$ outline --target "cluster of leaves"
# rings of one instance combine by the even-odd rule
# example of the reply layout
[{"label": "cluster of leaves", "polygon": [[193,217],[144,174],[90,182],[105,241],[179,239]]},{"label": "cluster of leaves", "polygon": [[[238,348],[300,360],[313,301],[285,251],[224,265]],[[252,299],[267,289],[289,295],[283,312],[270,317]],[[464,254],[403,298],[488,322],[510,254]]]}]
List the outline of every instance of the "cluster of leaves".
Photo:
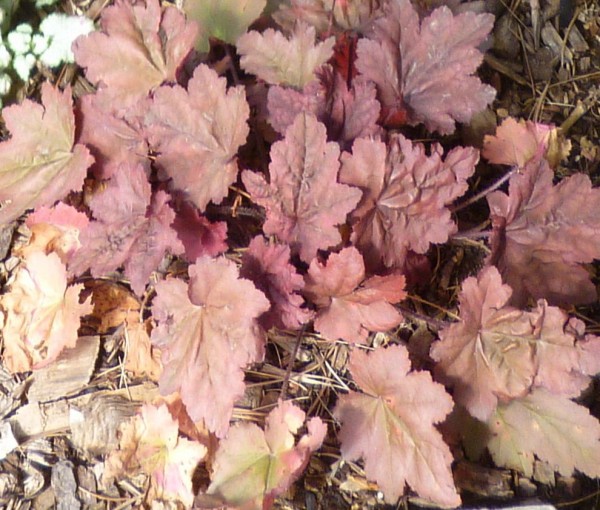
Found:
[{"label": "cluster of leaves", "polygon": [[[309,325],[327,341],[343,340],[353,346],[348,369],[358,389],[340,397],[333,413],[341,425],[338,435],[344,460],[364,460],[365,474],[379,485],[387,501],[394,503],[407,487],[436,504],[451,507],[461,503],[451,475],[452,453],[436,427],[455,408],[464,410],[467,427],[485,430],[479,453],[486,447],[497,463],[531,475],[534,455],[565,475],[577,470],[600,477],[600,423],[574,401],[600,369],[600,339],[585,333],[583,324],[557,307],[596,300],[595,290],[583,265],[600,257],[600,194],[585,175],[575,175],[553,185],[553,167],[559,147],[552,127],[508,120],[486,142],[482,154],[491,164],[512,166],[508,190],[489,193],[491,253],[479,275],[464,280],[460,297],[460,320],[442,329],[431,350],[435,372],[412,371],[407,349],[400,344],[365,352],[371,332],[387,332],[404,320],[396,305],[406,297],[406,276],[414,272],[414,260],[459,231],[449,207],[466,192],[481,155],[473,147],[457,147],[446,153],[438,143],[427,149],[394,129],[421,124],[430,131],[446,135],[493,101],[495,91],[473,75],[483,58],[477,47],[493,28],[492,15],[468,13],[455,15],[445,6],[421,16],[408,0],[368,1],[290,0],[273,15],[282,30],[246,31],[266,2],[190,1],[184,11],[152,1],[118,0],[102,12],[101,29],[74,42],[75,59],[98,90],[72,105],[71,92],[43,83],[40,105],[30,100],[2,110],[11,138],[0,144],[0,223],[7,224],[33,208],[26,221],[33,235],[7,292],[0,299],[5,318],[3,362],[13,372],[42,368],[75,343],[81,317],[91,312],[91,304],[77,301],[82,285],[73,281],[89,270],[94,278],[110,276],[121,267],[135,294],[154,293],[150,312],[155,325],[143,345],[161,349],[158,385],[163,396],[179,393],[187,418],[166,405],[148,406],[123,427],[120,448],[107,459],[107,478],[140,471],[152,477],[149,497],[211,507],[267,508],[303,471],[311,453],[320,447],[328,429],[319,417],[306,422],[303,410],[281,400],[266,418],[264,429],[243,423],[230,426],[234,404],[244,393],[244,368],[263,359],[269,329],[301,330]],[[210,206],[230,202],[242,183],[251,202],[265,209],[261,233],[250,241],[238,266],[226,253],[239,241],[227,236],[227,224],[206,219]],[[243,70],[257,79],[251,86],[231,86],[201,59],[212,37],[235,46]],[[269,123],[278,138],[270,147],[268,171],[239,167],[240,148],[248,141],[251,126]],[[219,439],[218,449],[211,452],[211,484],[197,496],[192,493],[191,475],[208,451],[183,424],[191,418]],[[172,256],[188,262],[186,278],[164,275]],[[77,211],[71,192],[80,192],[88,174],[84,204]],[[531,298],[539,300],[532,311],[523,308]],[[295,444],[294,436],[305,424],[307,431]]]}]

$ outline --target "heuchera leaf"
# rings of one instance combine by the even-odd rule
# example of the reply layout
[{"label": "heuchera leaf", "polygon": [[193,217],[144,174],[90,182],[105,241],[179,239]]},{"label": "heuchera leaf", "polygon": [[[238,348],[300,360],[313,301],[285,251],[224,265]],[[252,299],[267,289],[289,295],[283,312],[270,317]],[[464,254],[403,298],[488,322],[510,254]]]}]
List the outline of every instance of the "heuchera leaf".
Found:
[{"label": "heuchera leaf", "polygon": [[267,4],[266,0],[185,0],[183,9],[189,19],[197,21],[201,29],[201,36],[196,46],[199,51],[205,52],[209,50],[209,38],[212,37],[233,45],[238,38],[245,33],[252,22],[259,17]]},{"label": "heuchera leaf", "polygon": [[319,418],[313,418],[307,422],[307,433],[294,445],[294,435],[304,423],[305,413],[289,401],[279,403],[267,416],[264,431],[254,424],[240,423],[231,428],[226,438],[222,440],[216,453],[211,480],[207,493],[216,496],[228,505],[249,510],[267,510],[271,508],[275,497],[285,492],[293,482],[300,476],[307,464],[311,453],[320,447],[327,432],[327,425]]},{"label": "heuchera leaf", "polygon": [[437,144],[433,146],[431,155],[427,156],[423,144],[414,144],[400,134],[391,136],[387,146],[381,141],[360,138],[353,143],[352,154],[346,153],[342,154],[342,168],[340,172],[340,182],[359,187],[364,192],[357,209],[350,215],[353,226],[352,242],[361,250],[369,266],[377,266],[380,260],[388,267],[403,267],[409,250],[424,254],[432,243],[445,243],[456,227],[446,206],[468,189],[467,180],[473,173],[479,156],[475,149],[459,147],[453,150],[442,160],[442,148]]},{"label": "heuchera leaf", "polygon": [[259,174],[248,171],[242,173],[243,183],[255,202],[266,208],[267,218],[262,230],[268,235],[277,235],[280,240],[290,244],[293,252],[299,253],[301,259],[309,263],[320,249],[326,249],[341,242],[341,236],[336,226],[345,222],[347,214],[358,204],[361,193],[358,189],[338,183],[337,178],[339,167],[339,148],[337,144],[326,142],[325,127],[311,115],[301,113],[288,129],[284,140],[274,143],[271,148],[271,162],[269,166],[270,184]]},{"label": "heuchera leaf", "polygon": [[317,44],[315,29],[299,21],[292,34],[289,40],[280,32],[269,28],[262,33],[252,31],[239,38],[236,44],[238,52],[241,56],[240,65],[246,71],[273,85],[287,85],[301,89],[316,78],[315,72],[318,67],[326,62],[332,56],[335,39],[332,37]]},{"label": "heuchera leaf", "polygon": [[494,164],[515,165],[520,168],[524,168],[529,161],[535,157],[543,157],[548,147],[551,134],[553,130],[553,126],[522,120],[518,121],[510,117],[505,119],[497,129],[495,136],[485,135],[482,151],[482,156]]},{"label": "heuchera leaf", "polygon": [[264,337],[257,327],[256,319],[270,308],[269,301],[251,282],[238,277],[238,270],[234,263],[224,258],[213,259],[202,256],[188,270],[190,277],[189,285],[180,280],[166,280],[158,283],[152,309],[153,317],[158,323],[151,336],[152,343],[161,349],[164,369],[159,382],[160,392],[166,395],[178,390],[191,418],[195,421],[203,419],[209,430],[222,437],[226,434],[235,401],[244,393],[243,368],[249,363],[257,361],[263,357]]},{"label": "heuchera leaf", "polygon": [[241,276],[250,280],[268,297],[271,303],[271,309],[260,317],[259,322],[265,330],[275,327],[282,329],[297,329],[312,318],[310,311],[301,307],[304,301],[299,292],[304,288],[304,281],[290,262],[290,246],[266,242],[260,235],[252,240],[242,258]]},{"label": "heuchera leaf", "polygon": [[211,222],[198,212],[196,208],[188,202],[184,202],[176,213],[176,217],[172,225],[184,247],[185,251],[185,257],[189,262],[193,262],[199,257],[206,255],[213,257],[227,251],[227,226],[226,222]]},{"label": "heuchera leaf", "polygon": [[165,81],[175,81],[177,70],[193,47],[198,33],[198,28],[195,23],[186,21],[184,15],[176,7],[168,7],[163,10],[157,0],[148,0],[144,3],[133,4],[126,0],[118,0],[115,4],[102,10],[101,22],[102,32],[95,32],[79,38],[73,43],[73,51],[77,63],[86,69],[86,77],[93,83],[99,86],[99,96],[104,104],[117,110],[131,106]]},{"label": "heuchera leaf", "polygon": [[245,143],[249,130],[247,123],[249,109],[242,86],[227,89],[226,78],[221,78],[208,66],[201,64],[195,70],[186,90],[177,85],[160,87],[154,94],[153,100],[145,120],[148,138],[152,148],[159,153],[157,160],[158,165],[172,181],[173,188],[182,191],[203,213],[209,200],[219,204],[228,192],[228,186],[237,179],[238,167],[235,155],[239,147]]},{"label": "heuchera leaf", "polygon": [[354,392],[341,396],[333,414],[342,424],[339,434],[343,459],[352,461],[364,458],[366,477],[377,482],[383,492],[386,501],[393,504],[402,495],[407,484],[420,496],[444,507],[454,507],[460,505],[461,500],[454,486],[451,468],[452,454],[434,425],[444,420],[453,408],[452,399],[440,384],[433,382],[429,373],[422,371],[409,372],[410,364],[407,349],[399,344],[385,349],[380,348],[369,354],[355,350],[351,355],[349,365],[351,375],[364,393]]},{"label": "heuchera leaf", "polygon": [[526,395],[535,386],[542,386],[557,394],[575,398],[590,382],[580,367],[581,359],[573,331],[574,327],[564,312],[540,300],[536,309],[526,312],[507,305],[511,295],[510,287],[502,284],[500,275],[495,267],[487,267],[475,278],[467,278],[463,283],[460,295],[460,322],[450,325],[439,332],[440,341],[433,344],[430,355],[437,363],[435,370],[436,377],[442,382],[454,387],[454,399],[481,421],[487,421],[500,401],[506,401]]},{"label": "heuchera leaf", "polygon": [[331,254],[324,265],[316,258],[311,262],[306,280],[305,293],[317,307],[318,311],[314,326],[316,330],[326,337],[333,340],[341,338],[352,343],[365,343],[369,332],[384,332],[400,324],[403,318],[393,305],[407,297],[404,290],[405,280],[404,275],[396,274],[384,276],[374,276],[365,280],[365,268],[362,256],[355,247],[344,248],[339,254]]},{"label": "heuchera leaf", "polygon": [[369,22],[379,10],[382,0],[289,0],[286,4],[280,5],[279,10],[272,15],[278,24],[287,30],[291,30],[299,20],[303,21],[315,27],[319,34],[329,30],[332,24],[337,30],[358,30]]},{"label": "heuchera leaf", "polygon": [[0,143],[0,201],[3,202],[0,211],[0,225],[8,223],[16,219],[28,209],[43,206],[50,206],[67,195],[70,191],[79,190],[82,186],[87,170],[94,160],[85,146],[78,144],[74,145],[75,129],[70,86],[62,92],[48,82],[44,82],[41,91],[41,106],[26,98],[21,104],[7,107],[1,111],[7,129],[12,135],[10,139]]},{"label": "heuchera leaf", "polygon": [[56,253],[45,254],[41,252],[33,252],[24,259],[23,264],[18,270],[9,292],[0,297],[0,305],[5,315],[5,321],[2,333],[4,342],[3,363],[13,373],[44,367],[56,359],[63,349],[75,346],[81,317],[92,312],[92,307],[89,298],[83,303],[79,304],[79,294],[83,287],[82,283],[67,287],[67,276],[65,267]]},{"label": "heuchera leaf", "polygon": [[319,74],[320,81],[312,81],[300,91],[287,87],[273,86],[269,88],[267,103],[269,124],[282,135],[292,123],[297,115],[302,112],[312,113],[326,126],[329,140],[338,142],[344,148],[349,147],[356,138],[375,136],[379,134],[381,130],[377,123],[380,112],[380,105],[376,98],[376,89],[372,83],[360,78],[353,80],[350,90],[342,76],[327,65],[323,65]]},{"label": "heuchera leaf", "polygon": [[596,418],[590,415],[588,410],[565,397],[554,395],[540,387],[529,395],[499,406],[488,422],[491,433],[491,438],[487,445],[496,465],[516,470],[528,477],[533,476],[534,456],[546,462],[563,476],[571,476],[576,469],[593,478],[600,477],[600,424]]},{"label": "heuchera leaf", "polygon": [[148,157],[148,145],[143,130],[141,113],[145,108],[145,102],[141,101],[126,111],[119,114],[107,109],[107,105],[102,105],[96,94],[88,94],[80,99],[79,108],[78,126],[80,130],[79,142],[87,145],[91,150],[95,158],[93,169],[97,178],[102,179],[109,179],[121,163],[127,163],[135,165],[141,164],[149,171],[150,161]]},{"label": "heuchera leaf", "polygon": [[496,92],[491,86],[485,85],[473,74],[484,58],[477,48],[491,31],[494,21],[494,15],[469,12],[454,16],[448,7],[441,7],[421,21],[409,0],[390,0],[384,9],[384,14],[373,21],[370,39],[361,39],[358,43],[356,69],[377,84],[384,111],[384,123],[393,125],[394,116],[407,114],[410,125],[424,123],[428,130],[448,134],[455,130],[455,121],[468,122],[474,114],[482,110],[493,101]]},{"label": "heuchera leaf", "polygon": [[553,186],[553,173],[545,159],[535,159],[520,172],[510,178],[508,194],[497,190],[487,196],[493,227],[491,242],[493,249],[489,261],[498,266],[504,281],[513,288],[513,305],[524,305],[528,298],[546,298],[551,304],[562,305],[588,303],[596,300],[596,290],[588,273],[580,264],[589,263],[600,257],[600,190],[593,188],[589,178],[583,174],[572,175]]},{"label": "heuchera leaf", "polygon": [[206,447],[197,442],[179,437],[178,423],[171,415],[166,405],[156,406],[145,404],[138,413],[120,427],[119,450],[112,451],[105,462],[104,479],[121,478],[124,474],[136,475],[142,472],[150,474],[150,487],[145,499],[149,502],[153,502],[158,500],[180,502],[190,509],[193,503],[192,476],[199,462],[206,454]]},{"label": "heuchera leaf", "polygon": [[95,218],[81,234],[80,238],[82,246],[74,256],[68,269],[74,274],[80,274],[89,268],[95,278],[106,275],[124,264],[126,276],[130,279],[133,290],[139,295],[143,294],[148,278],[157,267],[166,253],[179,254],[183,252],[183,247],[171,225],[176,216],[168,204],[170,197],[166,192],[159,191],[151,197],[151,188],[142,166],[132,166],[123,164],[108,183],[106,189],[91,198],[90,207]]}]

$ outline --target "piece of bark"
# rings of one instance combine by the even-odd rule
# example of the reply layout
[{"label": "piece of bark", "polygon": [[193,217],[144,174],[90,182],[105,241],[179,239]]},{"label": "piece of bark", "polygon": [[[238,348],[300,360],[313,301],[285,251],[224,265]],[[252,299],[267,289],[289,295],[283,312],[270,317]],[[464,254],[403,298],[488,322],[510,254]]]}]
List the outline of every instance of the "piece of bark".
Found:
[{"label": "piece of bark", "polygon": [[33,380],[27,395],[30,402],[47,402],[66,397],[79,391],[87,385],[93,373],[98,355],[100,343],[100,336],[85,336],[79,338],[74,348],[64,350],[51,365],[34,371],[32,376]]},{"label": "piece of bark", "polygon": [[54,491],[57,504],[56,506],[57,510],[79,510],[81,507],[81,503],[77,497],[76,493],[77,489],[77,483],[73,472],[74,466],[71,461],[63,460],[58,462],[52,467],[51,476],[51,485]]}]

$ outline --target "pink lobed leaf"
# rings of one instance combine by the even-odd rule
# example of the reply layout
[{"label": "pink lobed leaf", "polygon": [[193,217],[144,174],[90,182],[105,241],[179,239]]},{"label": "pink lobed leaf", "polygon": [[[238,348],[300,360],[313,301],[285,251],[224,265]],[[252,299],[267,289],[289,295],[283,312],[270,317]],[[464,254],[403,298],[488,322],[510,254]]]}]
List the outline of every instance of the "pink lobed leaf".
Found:
[{"label": "pink lobed leaf", "polygon": [[43,206],[50,206],[67,195],[71,191],[79,190],[82,186],[87,170],[94,160],[85,146],[74,143],[75,127],[71,98],[71,90],[69,86],[62,92],[48,82],[44,82],[41,91],[41,105],[26,98],[21,104],[4,108],[2,114],[6,127],[11,134],[11,138],[0,143],[0,202],[3,202],[0,211],[0,224],[6,224],[16,219],[28,209]]},{"label": "pink lobed leaf", "polygon": [[297,329],[312,318],[310,311],[301,307],[304,301],[299,292],[304,288],[304,281],[290,262],[290,246],[266,242],[261,235],[252,240],[242,258],[241,276],[248,279],[269,298],[271,305],[270,310],[261,316],[259,321],[265,330],[275,327],[283,329]]},{"label": "pink lobed leaf", "polygon": [[588,303],[596,299],[596,291],[587,271],[579,264],[588,263],[600,257],[600,217],[597,212],[600,208],[600,190],[592,187],[590,179],[585,174],[574,174],[553,186],[553,173],[545,159],[536,159],[527,164],[523,170],[510,178],[508,194],[497,190],[487,196],[493,227],[491,242],[493,249],[489,261],[497,265],[505,282],[513,288],[513,304],[524,305],[530,297],[536,299],[543,298],[555,305],[563,305]]},{"label": "pink lobed leaf", "polygon": [[543,386],[556,394],[571,397],[577,396],[590,382],[580,368],[580,358],[572,328],[565,313],[555,307],[550,307],[542,299],[535,310],[528,312],[507,305],[511,296],[510,286],[503,285],[498,270],[492,266],[481,271],[477,278],[467,278],[463,283],[460,295],[460,321],[439,331],[440,340],[432,345],[431,356],[437,363],[435,370],[436,377],[442,382],[454,387],[454,399],[466,408],[470,414],[482,421],[487,421],[497,407],[498,403],[527,395],[534,386]]},{"label": "pink lobed leaf", "polygon": [[155,93],[145,120],[149,141],[152,148],[159,153],[156,161],[168,178],[172,178],[172,186],[179,190],[204,213],[209,200],[219,204],[228,192],[228,187],[237,179],[238,167],[235,155],[239,147],[245,143],[249,130],[247,123],[249,111],[243,87],[239,86],[228,90],[225,78],[221,78],[208,66],[201,64],[195,70],[186,90],[179,86],[162,86]]},{"label": "pink lobed leaf", "polygon": [[301,259],[309,263],[316,254],[318,249],[325,249],[341,242],[341,236],[336,226],[345,222],[347,215],[359,201],[361,191],[337,182],[339,149],[336,143],[327,143],[325,128],[313,115],[299,114],[294,122],[288,129],[284,140],[274,143],[271,148],[271,162],[269,166],[270,182],[266,182],[264,177],[250,171],[243,171],[242,176],[243,183],[255,202],[266,208],[267,218],[262,230],[268,235],[277,235],[280,240],[291,245],[292,252],[299,253]]},{"label": "pink lobed leaf", "polygon": [[362,39],[358,42],[356,66],[357,70],[377,84],[385,116],[389,120],[399,113],[407,115],[411,125],[424,123],[428,130],[448,134],[455,130],[455,121],[468,122],[474,114],[482,110],[494,100],[495,90],[490,86],[482,84],[474,74],[483,59],[483,54],[476,48],[486,38],[493,26],[494,17],[489,14],[464,13],[456,16],[445,6],[437,9],[421,21],[409,0],[390,0],[384,9],[384,14],[374,20],[370,39]]},{"label": "pink lobed leaf", "polygon": [[280,401],[267,417],[264,432],[256,424],[240,423],[231,428],[226,438],[222,440],[217,451],[210,485],[207,493],[218,497],[226,504],[247,509],[266,510],[270,508],[275,497],[285,492],[289,487],[302,473],[309,459],[311,453],[320,447],[327,432],[327,426],[318,418],[312,418],[307,424],[307,433],[294,445],[294,435],[305,422],[305,413],[289,401]]},{"label": "pink lobed leaf", "polygon": [[242,369],[248,364],[262,358],[264,347],[264,337],[256,323],[256,319],[270,308],[268,300],[250,281],[239,278],[238,270],[234,263],[224,258],[213,259],[201,256],[188,270],[190,277],[189,285],[180,280],[170,280],[159,282],[156,286],[157,295],[153,303],[152,312],[158,326],[152,331],[151,342],[161,349],[164,369],[158,385],[162,394],[169,394],[178,390],[190,416],[195,422],[203,419],[208,429],[223,438],[227,431],[235,400],[243,394],[244,388]]},{"label": "pink lobed leaf", "polygon": [[331,340],[341,338],[353,343],[365,343],[370,331],[381,332],[386,331],[400,324],[403,318],[393,305],[406,297],[404,276],[399,274],[376,276],[366,279],[363,258],[355,247],[344,248],[339,254],[331,253],[325,265],[316,258],[311,262],[306,280],[305,293],[318,308],[317,316],[314,325],[316,330]]},{"label": "pink lobed leaf", "polygon": [[357,350],[351,354],[349,366],[351,374],[363,393],[351,392],[340,397],[333,414],[342,424],[339,434],[343,459],[352,461],[364,458],[366,477],[377,482],[384,494],[386,502],[394,504],[402,494],[407,483],[419,496],[444,507],[456,507],[462,502],[455,488],[450,467],[452,462],[452,454],[434,425],[444,420],[453,408],[452,399],[440,384],[433,382],[429,373],[422,371],[410,372],[410,363],[407,350],[402,346],[396,345],[385,349],[380,348],[368,354]]},{"label": "pink lobed leaf", "polygon": [[540,387],[527,396],[499,406],[488,422],[492,434],[487,446],[496,465],[519,471],[527,477],[533,476],[534,456],[546,462],[563,476],[571,476],[576,469],[593,478],[600,477],[600,424],[596,418],[590,415],[588,410],[565,397],[557,396]]},{"label": "pink lobed leaf", "polygon": [[262,33],[252,31],[240,37],[236,44],[238,52],[241,56],[240,65],[246,71],[273,85],[287,85],[301,89],[315,78],[315,72],[317,68],[329,60],[332,55],[335,39],[331,37],[320,43],[316,43],[316,33],[314,28],[300,21],[295,27],[289,40],[280,32],[269,28]]},{"label": "pink lobed leaf", "polygon": [[399,134],[392,136],[387,146],[382,142],[370,139],[359,139],[354,142],[351,154],[346,152],[342,156],[342,168],[340,172],[340,181],[360,188],[363,192],[361,201],[351,216],[353,227],[352,241],[364,255],[368,266],[377,266],[380,260],[388,267],[402,267],[405,263],[408,252],[425,253],[432,243],[444,243],[456,229],[447,205],[467,191],[467,179],[473,174],[479,155],[475,149],[459,147],[449,152],[443,161],[441,146],[435,145],[430,156],[426,155],[424,145],[414,143]]},{"label": "pink lobed leaf", "polygon": [[45,254],[41,252],[33,252],[26,256],[8,292],[0,298],[0,306],[5,312],[5,323],[2,331],[4,343],[3,364],[12,372],[20,372],[43,367],[55,360],[64,348],[75,347],[81,316],[93,312],[89,297],[83,304],[79,304],[79,296],[84,284],[67,286],[67,276],[65,267],[56,253]]},{"label": "pink lobed leaf", "polygon": [[114,4],[102,10],[101,24],[102,30],[78,38],[73,44],[73,51],[77,63],[86,69],[86,77],[93,83],[99,85],[98,100],[117,111],[133,105],[165,81],[175,81],[177,70],[193,47],[198,31],[196,23],[185,21],[185,16],[175,7],[162,8],[157,0],[151,0],[134,4],[126,0],[119,0]]},{"label": "pink lobed leaf", "polygon": [[71,261],[69,268],[73,274],[81,274],[90,267],[93,277],[100,277],[115,270],[122,265],[134,291],[139,295],[143,293],[149,277],[158,266],[166,252],[177,254],[183,253],[183,246],[171,226],[176,216],[168,204],[170,196],[161,190],[152,196],[151,189],[144,170],[141,165],[134,166],[124,162],[118,169],[107,185],[106,189],[92,198],[90,205],[95,218],[81,234],[80,240],[82,245]]}]

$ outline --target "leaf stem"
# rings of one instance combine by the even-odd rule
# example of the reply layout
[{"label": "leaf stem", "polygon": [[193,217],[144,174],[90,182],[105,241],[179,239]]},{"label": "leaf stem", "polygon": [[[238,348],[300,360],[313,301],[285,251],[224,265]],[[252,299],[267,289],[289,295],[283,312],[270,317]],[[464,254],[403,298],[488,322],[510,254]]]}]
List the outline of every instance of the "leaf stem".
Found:
[{"label": "leaf stem", "polygon": [[461,203],[451,208],[450,209],[453,214],[463,209],[476,202],[498,188],[502,185],[513,175],[518,171],[518,167],[514,167],[509,171],[504,176],[494,183],[480,192]]},{"label": "leaf stem", "polygon": [[280,395],[279,401],[284,401],[285,399],[294,362],[296,358],[300,344],[301,342],[307,327],[307,323],[304,323],[297,336],[294,345],[286,371],[284,377]]}]

